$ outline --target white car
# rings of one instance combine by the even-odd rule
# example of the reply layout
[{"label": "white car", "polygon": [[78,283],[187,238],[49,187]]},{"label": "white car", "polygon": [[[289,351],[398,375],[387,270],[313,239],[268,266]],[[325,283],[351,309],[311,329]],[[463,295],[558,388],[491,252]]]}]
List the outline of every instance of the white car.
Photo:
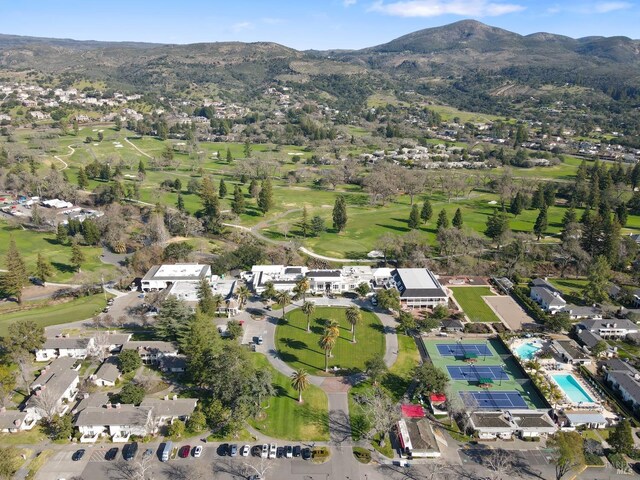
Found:
[{"label": "white car", "polygon": [[203,451],[203,447],[201,446],[196,446],[194,450],[193,455],[194,458],[198,458],[201,457]]},{"label": "white car", "polygon": [[244,457],[246,457],[249,455],[250,451],[250,447],[249,445],[245,445],[241,448],[240,453],[240,455]]},{"label": "white car", "polygon": [[276,458],[277,450],[277,444],[274,443],[269,445],[269,451],[268,458]]},{"label": "white car", "polygon": [[268,457],[269,449],[269,445],[265,444],[262,445],[261,456],[262,458],[266,458]]}]

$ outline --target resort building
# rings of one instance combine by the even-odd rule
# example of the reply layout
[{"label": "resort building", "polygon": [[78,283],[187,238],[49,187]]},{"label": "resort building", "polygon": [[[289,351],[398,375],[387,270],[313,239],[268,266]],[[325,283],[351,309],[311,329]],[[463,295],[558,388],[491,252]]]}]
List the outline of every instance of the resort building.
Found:
[{"label": "resort building", "polygon": [[553,434],[557,431],[557,427],[546,410],[504,410],[500,411],[482,411],[472,413],[469,417],[470,424],[479,439],[503,439],[507,440],[511,439],[515,436],[522,438],[538,438]]},{"label": "resort building", "polygon": [[562,362],[574,365],[586,365],[591,364],[592,360],[589,354],[579,347],[575,341],[568,339],[570,340],[552,340],[551,347],[555,353],[559,356]]},{"label": "resort building", "polygon": [[172,265],[156,265],[151,268],[142,279],[141,284],[142,291],[151,291],[162,290],[169,287],[178,282],[198,282],[204,279],[211,284],[212,278],[211,268],[209,265],[193,264],[176,264]]},{"label": "resort building", "polygon": [[640,372],[629,364],[617,358],[613,358],[605,362],[603,366],[604,376],[605,381],[609,384],[625,403],[629,405],[634,409],[640,408]]},{"label": "resort building", "polygon": [[563,310],[566,306],[566,302],[556,290],[551,290],[543,286],[533,286],[530,290],[530,298],[540,305],[543,310],[549,313],[554,314]]},{"label": "resort building", "polygon": [[421,405],[401,405],[402,417],[397,424],[397,429],[398,441],[401,447],[401,456],[409,458],[439,458],[441,454],[438,444],[432,429],[431,424],[425,417],[425,413]]},{"label": "resort building", "polygon": [[424,268],[401,268],[393,271],[392,283],[399,292],[402,307],[411,309],[416,308],[432,308],[438,305],[447,305],[448,301],[448,295],[434,274],[430,271]]}]

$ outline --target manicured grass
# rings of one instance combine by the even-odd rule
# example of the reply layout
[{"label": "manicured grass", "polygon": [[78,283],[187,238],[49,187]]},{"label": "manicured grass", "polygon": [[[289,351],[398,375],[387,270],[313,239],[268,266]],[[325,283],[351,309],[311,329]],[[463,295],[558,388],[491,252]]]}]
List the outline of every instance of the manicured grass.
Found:
[{"label": "manicured grass", "polygon": [[[54,233],[41,233],[12,227],[3,220],[0,224],[0,269],[5,267],[6,254],[11,238],[15,240],[16,245],[26,264],[29,273],[34,273],[38,252],[51,262],[54,269],[54,274],[48,281],[55,282],[62,282],[70,280],[76,273],[70,264],[71,246],[57,244]],[[87,261],[82,266],[83,273],[99,272],[105,272],[105,280],[110,279],[115,272],[115,268],[100,261],[102,249],[98,247],[81,247]]]},{"label": "manicured grass", "polygon": [[469,319],[473,322],[487,322],[489,323],[500,322],[500,320],[486,303],[482,297],[495,295],[491,292],[489,287],[451,287],[452,292],[455,299]]},{"label": "manicured grass", "polygon": [[102,310],[106,304],[103,293],[95,295],[83,297],[64,303],[41,307],[0,316],[0,336],[5,336],[8,332],[10,325],[20,320],[30,320],[41,326],[48,326],[68,323],[91,318]]},{"label": "manicured grass", "polygon": [[379,319],[373,313],[362,311],[362,320],[356,327],[356,344],[351,342],[350,324],[346,321],[344,308],[331,308],[323,307],[316,309],[311,318],[311,333],[306,332],[307,318],[299,309],[291,311],[284,322],[281,320],[276,330],[276,346],[280,358],[296,369],[303,368],[312,374],[324,374],[325,352],[320,348],[319,343],[326,324],[333,320],[337,321],[340,326],[340,334],[329,360],[329,368],[336,366],[342,369],[362,371],[367,360],[377,355],[383,355],[385,346],[383,328]]},{"label": "manicured grass", "polygon": [[45,440],[46,436],[42,431],[40,426],[36,425],[33,429],[12,434],[8,433],[4,434],[0,434],[0,446],[9,446],[33,444],[37,444]]},{"label": "manicured grass", "polygon": [[420,357],[414,338],[403,334],[398,334],[398,357],[396,361],[390,368],[388,373],[381,383],[384,388],[389,391],[394,399],[399,400],[403,397],[410,385],[412,378],[412,372],[419,363]]},{"label": "manicured grass", "polygon": [[[531,408],[547,408],[545,402],[539,395],[532,382],[520,369],[517,362],[498,339],[487,339],[486,343],[492,356],[479,356],[476,365],[481,366],[503,366],[510,380],[495,381],[490,391],[518,391]],[[459,341],[446,339],[422,339],[423,343],[432,363],[448,375],[447,366],[463,366],[468,364],[464,360],[453,357],[440,355],[437,348],[438,344],[447,344],[456,345]],[[449,384],[451,390],[458,395],[462,392],[473,392],[484,391],[475,380],[454,380],[450,379]],[[485,344],[484,339],[461,340],[463,344]]]},{"label": "manicured grass", "polygon": [[266,418],[262,420],[250,419],[251,425],[265,435],[285,440],[308,441],[326,441],[329,437],[328,414],[328,400],[326,394],[318,387],[311,385],[303,392],[303,403],[298,403],[298,393],[294,390],[288,377],[277,371],[271,366],[266,357],[260,354],[255,354],[251,356],[255,364],[261,369],[267,369],[271,372],[273,385],[276,389],[276,395],[263,404]]}]

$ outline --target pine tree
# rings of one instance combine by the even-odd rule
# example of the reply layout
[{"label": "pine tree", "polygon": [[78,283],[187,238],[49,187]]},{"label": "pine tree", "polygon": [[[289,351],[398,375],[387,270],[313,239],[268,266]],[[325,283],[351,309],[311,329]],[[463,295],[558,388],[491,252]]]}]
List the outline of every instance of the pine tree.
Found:
[{"label": "pine tree", "polygon": [[228,146],[226,153],[226,159],[228,163],[232,163],[233,159],[231,152],[229,147]]},{"label": "pine tree", "polygon": [[505,212],[494,209],[493,213],[487,220],[485,232],[486,235],[493,240],[497,240],[505,233],[509,230],[509,220]]},{"label": "pine tree", "polygon": [[178,193],[176,206],[179,211],[183,212],[185,209],[184,200],[182,194],[179,194]]},{"label": "pine tree", "polygon": [[62,245],[67,243],[68,239],[68,231],[67,226],[60,223],[57,228],[56,239],[57,242]]},{"label": "pine tree", "polygon": [[220,229],[221,214],[217,192],[210,177],[206,177],[203,179],[200,196],[201,195],[203,205],[202,214],[204,226],[207,232],[212,233],[218,233]]},{"label": "pine tree", "polygon": [[336,197],[334,205],[332,217],[333,219],[333,227],[338,233],[344,230],[347,223],[347,219],[346,202],[343,194]]},{"label": "pine tree", "polygon": [[570,208],[566,210],[563,216],[562,223],[563,229],[564,229],[570,224],[577,223],[577,217],[575,209],[571,206]]},{"label": "pine tree", "polygon": [[234,191],[233,199],[231,203],[231,207],[234,214],[239,215],[243,214],[245,211],[245,202],[244,195],[240,186],[236,185]]},{"label": "pine tree", "polygon": [[226,185],[223,178],[221,178],[219,184],[219,196],[221,199],[225,197],[226,197],[227,193],[228,193]]},{"label": "pine tree", "polygon": [[206,315],[215,316],[218,306],[210,286],[207,280],[204,279],[200,281],[197,289],[198,305],[199,311]]},{"label": "pine tree", "polygon": [[250,139],[246,139],[244,145],[244,152],[245,158],[251,158],[252,150],[251,144],[249,140]]},{"label": "pine tree", "polygon": [[300,225],[301,230],[303,237],[304,238],[308,237],[307,236],[310,232],[310,226],[307,208],[305,204],[303,207],[302,218]]},{"label": "pine tree", "polygon": [[265,214],[273,208],[273,201],[272,186],[271,181],[268,177],[267,179],[262,181],[260,191],[258,195],[258,206],[261,211]]},{"label": "pine tree", "polygon": [[626,205],[622,202],[618,206],[615,211],[616,220],[617,220],[620,225],[624,227],[626,225],[628,217],[627,209]]},{"label": "pine tree", "polygon": [[431,218],[433,213],[431,204],[428,198],[424,202],[421,210],[420,217],[423,222],[423,223],[427,223]]},{"label": "pine tree", "polygon": [[409,217],[408,222],[408,227],[413,230],[418,228],[420,224],[420,212],[416,203],[412,207]]},{"label": "pine tree", "polygon": [[602,241],[601,254],[606,257],[610,265],[615,267],[618,264],[620,252],[621,226],[617,220],[612,220],[608,214],[604,219],[602,227]]},{"label": "pine tree", "polygon": [[449,227],[449,222],[447,214],[445,210],[446,209],[442,209],[439,214],[437,219],[436,228],[438,231],[442,229],[445,229]]},{"label": "pine tree", "polygon": [[53,269],[51,263],[47,259],[43,257],[39,251],[37,258],[36,269],[36,277],[40,279],[43,286],[45,286],[47,279],[50,278],[53,273]]},{"label": "pine tree", "polygon": [[145,166],[143,160],[141,159],[139,160],[138,169],[138,173],[142,175],[144,175],[146,172]]},{"label": "pine tree", "polygon": [[78,173],[78,175],[77,182],[80,189],[85,189],[88,185],[88,179],[84,168],[80,166]]},{"label": "pine tree", "polygon": [[11,296],[15,297],[18,303],[22,304],[22,288],[28,284],[28,276],[25,263],[16,246],[15,240],[11,237],[6,256],[5,264],[6,272],[2,273],[0,284],[4,293]]},{"label": "pine tree", "polygon": [[534,234],[536,234],[538,241],[544,235],[548,226],[547,207],[541,208],[538,216],[535,222],[533,229]]},{"label": "pine tree", "polygon": [[460,208],[457,208],[456,213],[455,211],[454,217],[452,221],[452,225],[458,229],[461,229],[463,225],[463,219],[462,214]]},{"label": "pine tree", "polygon": [[511,213],[516,217],[521,213],[524,208],[524,200],[521,192],[518,191],[514,197],[512,199],[510,206],[510,213]]},{"label": "pine tree", "polygon": [[71,265],[75,268],[77,272],[80,272],[82,263],[84,263],[85,259],[84,253],[82,252],[81,248],[75,240],[72,244],[72,252],[70,260]]},{"label": "pine tree", "polygon": [[258,198],[260,188],[256,179],[252,179],[249,186],[249,192],[252,198]]}]

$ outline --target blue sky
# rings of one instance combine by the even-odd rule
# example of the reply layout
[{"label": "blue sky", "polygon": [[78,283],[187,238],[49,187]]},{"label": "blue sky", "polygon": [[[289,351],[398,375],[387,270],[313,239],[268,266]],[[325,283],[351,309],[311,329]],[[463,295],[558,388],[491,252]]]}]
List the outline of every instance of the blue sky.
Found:
[{"label": "blue sky", "polygon": [[273,41],[298,49],[362,48],[386,42],[401,35],[424,28],[442,25],[467,18],[474,18],[486,23],[523,34],[543,31],[576,37],[595,35],[640,37],[640,0],[354,0],[153,0],[108,0],[104,2],[91,2],[76,0],[0,0],[0,33],[82,39],[147,41],[165,43],[185,43],[223,41]]}]

